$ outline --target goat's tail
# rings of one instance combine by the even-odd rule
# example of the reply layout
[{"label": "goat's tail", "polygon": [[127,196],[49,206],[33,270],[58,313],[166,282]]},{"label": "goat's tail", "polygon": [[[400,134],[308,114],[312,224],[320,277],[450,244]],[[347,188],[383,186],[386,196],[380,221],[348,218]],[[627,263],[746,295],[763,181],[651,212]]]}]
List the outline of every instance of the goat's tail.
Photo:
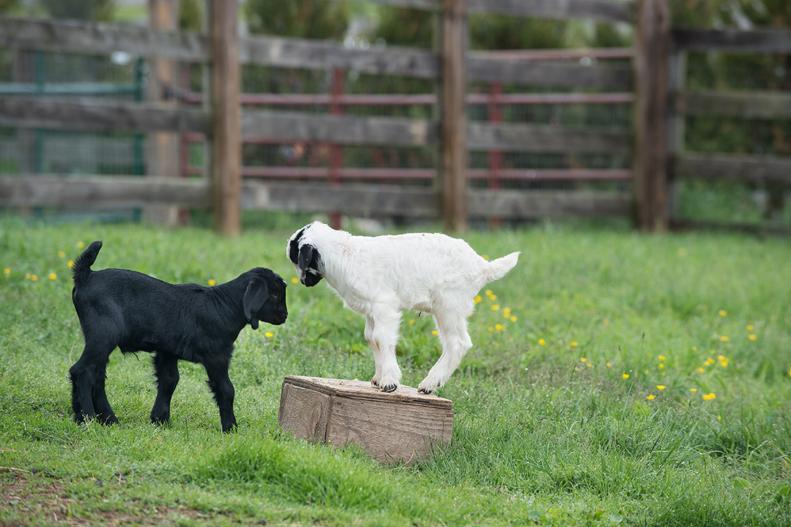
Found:
[{"label": "goat's tail", "polygon": [[102,241],[93,241],[75,261],[72,270],[73,278],[75,285],[79,285],[86,280],[91,271],[91,267],[95,261],[102,246]]},{"label": "goat's tail", "polygon": [[503,257],[491,261],[487,263],[486,273],[487,283],[493,281],[497,280],[503,277],[512,269],[516,266],[520,253],[521,252],[514,252]]}]

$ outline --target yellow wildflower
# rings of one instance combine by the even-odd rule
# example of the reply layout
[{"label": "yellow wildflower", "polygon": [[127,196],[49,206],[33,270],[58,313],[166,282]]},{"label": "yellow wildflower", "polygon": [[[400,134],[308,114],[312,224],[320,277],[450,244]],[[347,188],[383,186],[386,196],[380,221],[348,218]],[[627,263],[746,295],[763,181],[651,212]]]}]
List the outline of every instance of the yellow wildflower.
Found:
[{"label": "yellow wildflower", "polygon": [[538,339],[538,344],[541,346],[545,346],[546,344],[546,343],[545,339],[541,338]]},{"label": "yellow wildflower", "polygon": [[650,393],[646,396],[646,400],[651,401],[655,399],[657,395]]},{"label": "yellow wildflower", "polygon": [[439,334],[438,330],[435,329],[431,331],[431,334],[434,336],[438,336]]},{"label": "yellow wildflower", "polygon": [[62,250],[58,250],[57,252],[57,256],[60,258],[64,258],[65,256],[65,252]]},{"label": "yellow wildflower", "polygon": [[10,276],[12,271],[11,268],[7,267],[6,266],[3,270],[3,273],[6,278]]},{"label": "yellow wildflower", "polygon": [[718,355],[718,361],[721,367],[726,368],[728,368],[727,367],[729,363],[729,359],[723,355]]},{"label": "yellow wildflower", "polygon": [[29,277],[32,282],[34,282],[38,281],[38,276],[35,274],[30,274],[30,277]]},{"label": "yellow wildflower", "polygon": [[572,340],[569,344],[569,347],[573,349],[578,347],[578,343],[576,340]]},{"label": "yellow wildflower", "polygon": [[291,283],[295,285],[299,284],[299,278],[296,276],[292,276],[290,280]]},{"label": "yellow wildflower", "polygon": [[693,394],[697,393],[698,391],[698,389],[694,387],[693,387],[689,389],[689,392]]},{"label": "yellow wildflower", "polygon": [[74,261],[70,259],[69,259],[66,264],[69,269],[72,269],[74,266]]},{"label": "yellow wildflower", "polygon": [[606,364],[605,364],[607,368],[611,368],[612,367],[612,363],[608,361],[607,360]]},{"label": "yellow wildflower", "polygon": [[495,330],[498,331],[503,331],[505,328],[506,327],[502,324],[499,323],[495,324]]},{"label": "yellow wildflower", "polygon": [[54,272],[50,272],[48,275],[48,279],[51,281],[53,281],[57,280],[57,274]]},{"label": "yellow wildflower", "polygon": [[703,394],[702,397],[703,400],[706,401],[714,400],[717,397],[715,393],[711,392],[712,393]]},{"label": "yellow wildflower", "polygon": [[211,278],[206,283],[210,286],[215,286],[217,283],[215,279]]},{"label": "yellow wildflower", "polygon": [[266,331],[264,335],[265,335],[266,338],[273,338],[274,334],[272,331]]},{"label": "yellow wildflower", "polygon": [[503,307],[502,313],[505,318],[510,318],[511,316],[511,308],[507,307],[505,307],[504,309]]},{"label": "yellow wildflower", "polygon": [[661,369],[665,369],[665,364],[663,363],[659,363],[658,365],[658,369],[663,370]]},{"label": "yellow wildflower", "polygon": [[719,335],[719,340],[724,343],[726,343],[730,341],[730,337],[726,335],[721,335],[720,337]]},{"label": "yellow wildflower", "polygon": [[713,358],[709,357],[709,359],[708,357],[704,363],[704,366],[709,366],[715,363],[715,361]]},{"label": "yellow wildflower", "polygon": [[658,384],[660,385],[656,385],[657,390],[662,391],[664,391],[666,389],[666,385]]},{"label": "yellow wildflower", "polygon": [[499,304],[494,304],[491,306],[491,310],[494,311],[499,311],[500,307]]},{"label": "yellow wildflower", "polygon": [[666,356],[662,355],[660,355],[657,357],[659,361],[664,362],[666,360]]},{"label": "yellow wildflower", "polygon": [[584,357],[584,356],[580,358],[580,361],[583,363],[589,362],[588,361],[587,357]]},{"label": "yellow wildflower", "polygon": [[718,313],[720,317],[727,317],[728,313],[726,310],[722,310],[721,308]]},{"label": "yellow wildflower", "polygon": [[701,374],[705,372],[705,369],[702,367],[698,367],[697,369],[696,367],[696,372]]},{"label": "yellow wildflower", "polygon": [[476,304],[481,303],[482,299],[481,295],[476,295],[473,300],[475,305]]},{"label": "yellow wildflower", "polygon": [[756,334],[751,334],[749,335],[748,336],[748,340],[755,342],[757,339],[758,338]]},{"label": "yellow wildflower", "polygon": [[513,323],[517,322],[517,317],[512,315],[510,318],[510,321]]},{"label": "yellow wildflower", "polygon": [[74,245],[79,249],[83,249],[85,246],[84,242],[80,240]]},{"label": "yellow wildflower", "polygon": [[622,379],[626,380],[630,378],[630,374],[626,372],[623,372],[622,375]]},{"label": "yellow wildflower", "polygon": [[746,326],[746,329],[747,331],[752,333],[754,330],[754,326],[751,324],[750,324]]}]

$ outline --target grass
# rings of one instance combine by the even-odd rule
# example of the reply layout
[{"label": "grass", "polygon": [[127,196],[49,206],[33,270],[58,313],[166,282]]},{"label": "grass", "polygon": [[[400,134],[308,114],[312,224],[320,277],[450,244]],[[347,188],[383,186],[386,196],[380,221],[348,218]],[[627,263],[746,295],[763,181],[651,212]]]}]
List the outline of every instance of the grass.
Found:
[{"label": "grass", "polygon": [[[475,346],[441,394],[454,400],[456,419],[452,446],[417,466],[380,467],[355,448],[335,450],[282,436],[276,425],[280,383],[287,373],[369,379],[373,364],[362,337],[363,319],[345,309],[325,285],[311,289],[288,287],[290,320],[269,338],[248,328],[240,336],[231,373],[237,392],[238,433],[223,436],[202,368],[182,362],[182,379],[174,397],[172,426],[158,429],[146,421],[155,395],[147,356],[112,354],[107,393],[122,423],[116,427],[76,426],[69,415],[68,369],[81,353],[82,340],[71,302],[67,260],[78,254],[77,243],[101,239],[106,243],[95,267],[130,267],[170,281],[224,281],[255,265],[270,266],[289,280],[294,272],[284,255],[284,241],[296,225],[253,230],[232,241],[196,228],[169,232],[128,225],[35,225],[0,219],[0,265],[11,270],[0,281],[0,524],[99,523],[393,525],[790,525],[791,516],[791,247],[786,241],[719,235],[642,236],[616,228],[546,226],[515,232],[471,232],[467,238],[480,253],[495,257],[520,248],[524,254],[518,268],[483,295],[470,324]],[[407,315],[398,353],[407,384],[416,385],[437,358],[439,349],[430,318]]]}]

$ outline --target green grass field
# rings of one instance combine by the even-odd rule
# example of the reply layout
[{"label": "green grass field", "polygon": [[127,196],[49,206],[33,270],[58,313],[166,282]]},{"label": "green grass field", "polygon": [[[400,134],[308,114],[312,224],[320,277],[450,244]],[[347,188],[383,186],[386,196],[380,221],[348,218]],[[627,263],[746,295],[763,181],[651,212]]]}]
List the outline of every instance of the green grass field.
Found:
[{"label": "green grass field", "polygon": [[[82,339],[70,297],[69,258],[77,257],[79,244],[102,238],[105,243],[95,268],[126,267],[178,282],[226,281],[252,266],[270,266],[289,280],[295,273],[284,255],[284,241],[298,224],[250,231],[237,240],[222,239],[203,229],[164,231],[129,225],[36,226],[5,218],[0,225],[0,409],[0,524],[121,523],[320,525],[790,525],[791,521],[791,245],[788,241],[705,234],[643,236],[616,228],[542,226],[516,232],[471,232],[466,239],[482,254],[495,257],[519,248],[524,253],[519,266],[483,296],[470,323],[475,346],[441,394],[454,400],[456,417],[452,446],[417,466],[381,467],[356,449],[335,450],[298,441],[279,433],[276,420],[282,377],[293,374],[369,379],[374,367],[362,335],[363,319],[344,308],[324,283],[313,289],[289,286],[289,320],[283,327],[242,330],[230,372],[236,387],[237,433],[221,435],[218,415],[200,366],[181,363],[181,381],[173,400],[171,427],[159,428],[147,423],[155,393],[149,356],[112,354],[108,376],[108,396],[122,424],[76,426],[71,419],[67,370],[82,351]],[[398,352],[406,384],[417,385],[440,353],[430,317],[405,316]]]}]

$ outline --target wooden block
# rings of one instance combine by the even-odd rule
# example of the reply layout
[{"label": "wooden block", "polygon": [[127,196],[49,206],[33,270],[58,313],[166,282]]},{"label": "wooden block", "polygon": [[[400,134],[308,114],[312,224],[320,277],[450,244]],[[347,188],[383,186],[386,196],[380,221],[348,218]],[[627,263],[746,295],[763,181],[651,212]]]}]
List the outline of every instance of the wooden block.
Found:
[{"label": "wooden block", "polygon": [[421,394],[413,387],[400,386],[396,392],[385,394],[364,381],[295,376],[287,376],[283,382],[279,415],[279,422],[282,429],[304,439],[341,446],[351,443],[359,445],[376,460],[386,463],[404,462],[409,463],[431,453],[433,447],[447,445],[451,442],[453,417],[452,401],[437,396]]}]

